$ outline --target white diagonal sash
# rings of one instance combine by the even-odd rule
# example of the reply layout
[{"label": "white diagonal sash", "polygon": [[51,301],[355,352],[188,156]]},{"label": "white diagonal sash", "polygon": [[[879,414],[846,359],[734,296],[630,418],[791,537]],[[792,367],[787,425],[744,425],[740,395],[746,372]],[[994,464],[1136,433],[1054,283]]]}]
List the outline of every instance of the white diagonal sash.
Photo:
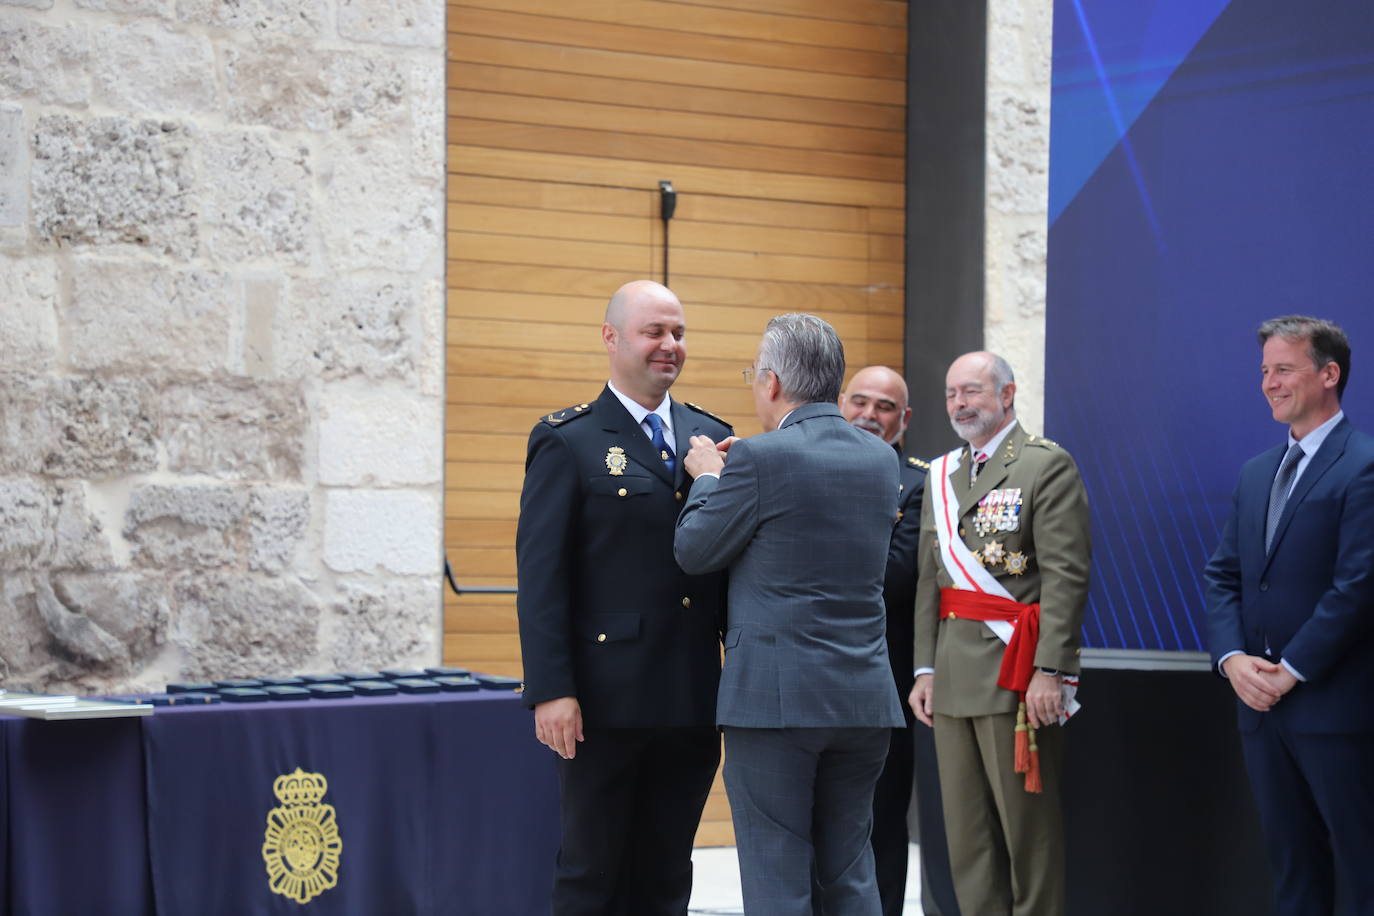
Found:
[{"label": "white diagonal sash", "polygon": [[[969,590],[990,594],[1010,600],[1016,600],[982,565],[967,547],[962,538],[954,536],[958,521],[957,502],[950,479],[952,474],[960,467],[961,448],[940,457],[937,476],[942,486],[930,488],[933,499],[933,508],[942,562],[956,589]],[[1012,624],[1006,621],[986,621],[986,626],[1005,643],[1009,642],[1014,629]]]}]

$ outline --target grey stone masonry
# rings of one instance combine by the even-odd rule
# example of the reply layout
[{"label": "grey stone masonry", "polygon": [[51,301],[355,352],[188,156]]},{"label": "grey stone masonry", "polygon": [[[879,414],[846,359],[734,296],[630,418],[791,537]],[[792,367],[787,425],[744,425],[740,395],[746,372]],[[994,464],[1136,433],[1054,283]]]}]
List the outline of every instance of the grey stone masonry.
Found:
[{"label": "grey stone masonry", "polygon": [[173,639],[185,654],[184,675],[194,678],[298,674],[316,655],[316,641],[321,613],[319,600],[301,581],[223,574],[183,574],[175,579],[173,589],[176,612]]},{"label": "grey stone masonry", "polygon": [[334,637],[327,655],[333,666],[340,669],[371,664],[398,664],[405,659],[435,654],[439,630],[430,625],[439,597],[421,581],[393,581],[380,584],[362,581],[343,581],[334,608]]},{"label": "grey stone masonry", "polygon": [[179,33],[164,24],[140,22],[127,25],[108,26],[93,31],[92,50],[94,98],[103,105],[127,112],[162,114],[173,112],[185,115],[215,108],[217,94],[214,53],[211,41],[205,36]]},{"label": "grey stone masonry", "polygon": [[225,47],[225,74],[229,111],[234,120],[244,124],[269,126],[291,131],[304,130],[327,133],[355,127],[399,126],[406,121],[405,81],[399,64],[389,57],[371,50],[365,52],[311,51],[297,43],[280,42]]},{"label": "grey stone masonry", "polygon": [[329,15],[327,3],[322,0],[243,0],[231,3],[220,0],[176,0],[176,15],[180,22],[240,31],[253,35],[284,35],[305,38],[321,38],[327,28]]},{"label": "grey stone masonry", "polygon": [[231,263],[261,258],[299,265],[309,264],[314,230],[313,175],[310,146],[304,142],[276,143],[259,131],[214,134],[205,138],[203,165],[205,172],[218,177],[207,189],[202,209],[207,223],[206,256],[216,262]]},{"label": "grey stone masonry", "polygon": [[135,566],[161,568],[243,569],[279,573],[289,570],[307,529],[309,518],[309,493],[299,489],[245,488],[227,485],[207,486],[196,485],[176,486],[140,486],[132,492],[122,531],[131,547]]},{"label": "grey stone masonry", "polygon": [[362,0],[339,0],[339,29],[342,36],[360,41],[409,46],[434,46],[437,37],[442,39],[444,26],[443,18],[444,6],[426,0],[397,0],[384,4]]},{"label": "grey stone masonry", "polygon": [[45,376],[0,374],[0,433],[5,447],[0,450],[0,472],[19,472],[95,480],[123,474],[152,471],[157,465],[155,386],[147,379],[125,376]]},{"label": "grey stone masonry", "polygon": [[25,368],[29,372],[50,372],[56,367],[58,339],[57,325],[58,277],[56,265],[47,258],[0,258],[0,302],[6,307],[0,308],[0,365]]},{"label": "grey stone masonry", "polygon": [[308,424],[307,407],[299,385],[232,378],[171,383],[162,391],[160,440],[164,446],[169,467],[174,471],[240,479],[297,481],[302,479]]},{"label": "grey stone masonry", "polygon": [[10,105],[0,105],[0,227],[15,227],[23,225],[27,212],[27,185],[25,178],[27,151],[24,123],[24,113],[21,108]]},{"label": "grey stone masonry", "polygon": [[238,294],[227,273],[177,269],[146,262],[102,261],[77,259],[69,270],[71,291],[61,317],[71,366],[76,369],[118,371],[133,374],[144,368],[190,373],[222,372],[229,367],[231,318]]},{"label": "grey stone masonry", "polygon": [[249,493],[242,489],[226,486],[205,487],[191,486],[177,487],[147,486],[137,488],[132,494],[123,533],[133,548],[134,563],[139,566],[210,568],[235,566],[239,556]]},{"label": "grey stone masonry", "polygon": [[1016,372],[1018,417],[1033,431],[1043,431],[1046,241],[1047,236],[1052,4],[1041,0],[989,0],[988,62],[986,123],[987,141],[985,228],[986,274],[984,325],[986,346],[1007,358]]},{"label": "grey stone masonry", "polygon": [[39,119],[34,136],[33,186],[31,198],[35,235],[40,239],[58,246],[125,245],[184,260],[197,252],[198,228],[192,197],[195,184],[189,129],[174,122],[106,117],[87,120],[64,115],[52,115]]},{"label": "grey stone masonry", "polygon": [[438,662],[442,583],[445,99],[445,5],[428,0],[0,0],[0,634],[0,685],[91,692],[156,689],[171,679]]},{"label": "grey stone masonry", "polygon": [[6,11],[5,4],[47,9],[52,2],[16,3],[12,0],[0,0],[0,47],[6,50],[0,57],[0,90],[9,101],[32,100],[43,103],[84,108],[90,101],[91,88],[89,74],[91,47],[87,29],[74,25],[52,23],[20,17]]}]

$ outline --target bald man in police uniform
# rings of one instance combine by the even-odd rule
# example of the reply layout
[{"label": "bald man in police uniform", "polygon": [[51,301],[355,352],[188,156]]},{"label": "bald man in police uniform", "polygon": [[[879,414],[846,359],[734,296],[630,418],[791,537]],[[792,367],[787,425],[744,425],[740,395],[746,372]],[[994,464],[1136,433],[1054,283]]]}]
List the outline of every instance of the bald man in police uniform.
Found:
[{"label": "bald man in police uniform", "polygon": [[[917,677],[909,700],[917,718],[934,729],[951,863],[960,910],[964,915],[1059,916],[1065,911],[1064,848],[1060,796],[1063,754],[1063,717],[1073,711],[1091,554],[1087,495],[1073,459],[1055,443],[1027,433],[1015,419],[1013,370],[999,356],[981,351],[962,356],[951,365],[946,380],[947,413],[965,446],[933,461],[923,505],[915,624]],[[999,676],[1008,639],[1027,639],[1022,656],[1012,644],[1010,655],[1020,663],[1005,677]],[[1031,731],[1019,730],[1018,708],[1022,706]],[[1024,761],[1017,761],[1016,736],[1023,737]],[[1038,640],[1030,639],[1031,623],[1038,616]]]},{"label": "bald man in police uniform", "polygon": [[[922,875],[922,907],[927,916],[958,916],[945,842],[934,744],[929,729],[912,730],[912,711],[906,707],[906,727],[893,730],[887,761],[874,793],[873,848],[877,880],[884,916],[901,916],[905,900],[909,851],[908,812],[915,789]],[[930,463],[914,456],[902,456],[899,505],[891,540],[884,584],[889,659],[899,696],[907,697],[913,685],[913,608],[917,583],[917,553],[924,482]],[[856,372],[839,399],[841,414],[853,425],[876,435],[898,450],[910,418],[907,384],[900,374],[885,366],[869,366]]]},{"label": "bald man in police uniform", "polygon": [[552,912],[558,916],[682,916],[690,899],[692,843],[721,754],[715,715],[725,575],[686,576],[672,556],[676,518],[692,483],[681,462],[695,434],[722,441],[732,434],[729,425],[701,409],[667,396],[686,359],[685,316],[677,296],[656,282],[635,281],[614,293],[600,333],[610,361],[610,381],[597,399],[547,414],[530,434],[517,537],[518,609],[527,704],[534,709],[536,737],[559,756],[562,837],[556,865]]}]

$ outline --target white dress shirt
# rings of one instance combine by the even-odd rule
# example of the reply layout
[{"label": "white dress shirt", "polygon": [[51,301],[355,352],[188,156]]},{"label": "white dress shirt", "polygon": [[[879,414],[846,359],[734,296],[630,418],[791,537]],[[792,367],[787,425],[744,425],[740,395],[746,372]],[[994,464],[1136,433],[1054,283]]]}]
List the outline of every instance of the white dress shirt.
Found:
[{"label": "white dress shirt", "polygon": [[661,403],[651,411],[618,390],[613,383],[608,381],[607,385],[611,392],[616,396],[639,425],[644,434],[652,441],[652,431],[645,420],[650,413],[658,414],[663,423],[665,439],[671,448],[677,443],[672,430],[671,403],[670,396],[666,393]]}]

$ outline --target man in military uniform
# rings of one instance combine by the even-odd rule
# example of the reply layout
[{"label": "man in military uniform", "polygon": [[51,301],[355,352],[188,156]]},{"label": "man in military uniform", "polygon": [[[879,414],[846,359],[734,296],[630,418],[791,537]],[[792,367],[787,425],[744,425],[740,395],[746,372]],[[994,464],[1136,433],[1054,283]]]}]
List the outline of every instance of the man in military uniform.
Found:
[{"label": "man in military uniform", "polygon": [[[905,728],[893,729],[887,761],[874,793],[874,815],[871,841],[884,916],[901,916],[906,893],[909,836],[908,813],[915,783],[922,875],[923,911],[930,916],[958,916],[946,849],[933,738],[928,729],[911,730],[913,715],[907,707]],[[900,696],[907,697],[913,685],[913,609],[917,579],[917,556],[923,488],[929,462],[907,455],[901,461],[901,493],[888,556],[884,587],[888,649],[894,680]],[[856,372],[840,398],[841,413],[852,425],[877,435],[896,449],[909,423],[908,388],[902,376],[886,366],[871,366]]]},{"label": "man in military uniform", "polygon": [[672,556],[675,521],[692,483],[681,463],[695,434],[722,441],[732,433],[728,425],[703,410],[668,397],[686,358],[684,310],[675,295],[660,284],[640,280],[621,287],[610,300],[601,332],[610,362],[610,381],[597,399],[545,415],[530,433],[517,537],[518,606],[527,705],[534,709],[536,737],[559,755],[562,842],[556,864],[552,912],[558,916],[647,916],[685,913],[691,888],[692,841],[721,755],[715,716],[725,575],[686,576]]},{"label": "man in military uniform", "polygon": [[909,699],[917,718],[934,729],[951,862],[959,905],[962,913],[1058,916],[1065,910],[1065,878],[1060,793],[1064,740],[1062,724],[1075,708],[1081,622],[1087,595],[1090,560],[1089,518],[1085,490],[1073,459],[1055,443],[1026,433],[1015,420],[1015,384],[1010,366],[996,355],[979,351],[955,359],[946,376],[947,411],[954,430],[968,444],[932,462],[922,513],[915,620],[917,677]]}]

